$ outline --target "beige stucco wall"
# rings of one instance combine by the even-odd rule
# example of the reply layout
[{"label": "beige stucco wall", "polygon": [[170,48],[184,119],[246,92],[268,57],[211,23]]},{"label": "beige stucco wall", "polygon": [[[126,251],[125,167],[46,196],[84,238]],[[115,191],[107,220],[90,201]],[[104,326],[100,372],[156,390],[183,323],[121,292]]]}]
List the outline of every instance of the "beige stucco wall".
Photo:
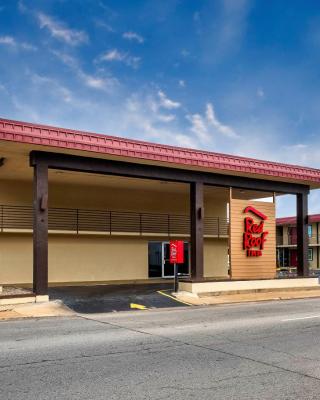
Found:
[{"label": "beige stucco wall", "polygon": [[[148,239],[137,237],[115,237],[91,235],[59,235],[51,234],[49,238],[49,283],[101,282],[110,281],[143,280],[148,279]],[[0,238],[0,283],[5,284],[15,284],[19,283],[28,284],[32,282],[32,236],[28,234],[15,234],[1,233]],[[204,250],[204,277],[220,277],[227,276],[227,239],[206,239]]]},{"label": "beige stucco wall", "polygon": [[289,226],[285,225],[283,227],[283,245],[288,245],[289,240],[287,239],[289,239],[288,236],[288,227]]},{"label": "beige stucco wall", "polygon": [[[148,250],[147,241],[139,238],[82,236],[49,235],[49,282],[90,282],[116,280],[148,279]],[[27,234],[0,234],[0,282],[4,284],[27,283],[32,283],[32,236]]]},{"label": "beige stucco wall", "polygon": [[0,283],[3,284],[28,283],[32,283],[32,239],[31,235],[25,234],[17,235],[6,234],[0,233]]},{"label": "beige stucco wall", "polygon": [[317,252],[318,254],[317,250],[317,246],[312,246],[308,248],[314,249],[313,250],[313,260],[311,261],[309,261],[309,267],[312,269],[317,269],[317,259],[318,257]]},{"label": "beige stucco wall", "polygon": [[204,246],[204,277],[228,277],[228,239],[205,239]]},{"label": "beige stucco wall", "polygon": [[[176,192],[173,184],[163,184],[160,190],[155,190],[127,189],[102,185],[98,186],[92,185],[52,183],[49,182],[49,207],[57,207],[114,210],[119,210],[143,212],[155,212],[189,214],[189,199],[188,190],[186,185],[179,187],[185,189],[180,192]],[[22,181],[6,181],[2,180],[0,183],[0,204],[21,205],[32,205],[32,182]],[[205,208],[205,215],[226,217],[227,213],[227,198],[219,198],[215,197],[214,189],[207,188],[204,196]],[[87,174],[88,180],[91,176]]]}]

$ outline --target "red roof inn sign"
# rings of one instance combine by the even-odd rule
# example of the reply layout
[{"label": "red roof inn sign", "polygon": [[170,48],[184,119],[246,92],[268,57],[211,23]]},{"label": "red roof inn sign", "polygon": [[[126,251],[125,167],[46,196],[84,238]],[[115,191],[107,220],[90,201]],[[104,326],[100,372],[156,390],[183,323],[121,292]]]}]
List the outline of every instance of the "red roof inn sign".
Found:
[{"label": "red roof inn sign", "polygon": [[251,213],[255,215],[255,217],[259,219],[260,223],[255,223],[253,218],[248,216],[244,218],[243,248],[245,250],[248,257],[257,257],[262,256],[262,252],[266,241],[266,237],[269,232],[264,230],[264,221],[267,220],[267,216],[262,213],[253,207],[249,206],[244,209],[244,213]]}]

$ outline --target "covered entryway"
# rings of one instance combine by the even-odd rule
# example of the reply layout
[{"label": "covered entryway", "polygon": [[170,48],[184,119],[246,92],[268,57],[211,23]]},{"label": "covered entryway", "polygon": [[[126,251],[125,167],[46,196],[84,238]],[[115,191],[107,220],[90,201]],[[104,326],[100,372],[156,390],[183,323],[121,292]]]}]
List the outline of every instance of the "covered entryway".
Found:
[{"label": "covered entryway", "polygon": [[[148,280],[148,242],[153,241],[165,242],[172,238],[188,241],[190,249],[190,282],[200,283],[215,278],[232,279],[228,266],[228,217],[226,209],[230,193],[252,191],[295,195],[297,202],[297,255],[299,276],[308,276],[307,201],[309,190],[320,186],[320,171],[311,169],[194,150],[141,142],[14,121],[0,120],[1,159],[0,178],[3,203],[1,225],[4,254],[8,254],[2,281],[13,283],[33,282],[33,292],[39,297],[47,298],[49,281],[58,282],[61,276],[67,283],[72,273],[72,282],[86,281],[103,283],[100,268],[88,277],[88,267],[99,264],[91,261],[90,255],[103,262],[110,262],[112,275],[106,278],[106,284],[119,278],[136,282],[139,265],[146,265],[144,278]],[[147,181],[159,184],[158,201],[168,206],[168,197],[164,194],[166,185],[183,185],[185,192],[184,200],[178,199],[179,210],[169,211],[166,219],[166,210],[148,210],[155,202],[142,190],[143,198],[127,210],[123,206],[112,209],[105,207],[106,199],[114,198],[115,204],[126,201],[132,203],[132,196],[126,193],[115,199],[113,190],[102,192],[88,187],[75,190],[78,181],[74,174],[82,175],[89,182],[101,178],[134,179],[138,182]],[[212,188],[219,188],[224,201],[217,202],[217,196],[213,196],[211,201],[205,202],[206,192]],[[56,277],[50,277],[48,266],[63,257],[64,261],[55,272]],[[171,275],[171,267],[160,254],[162,261],[161,278]],[[131,269],[136,273],[129,277],[126,268],[119,268],[119,264],[128,265],[133,261],[140,264]],[[67,179],[71,178],[69,184],[59,188],[52,185],[52,174],[57,181]],[[33,264],[33,271],[26,271],[23,258]],[[85,207],[78,203],[82,195],[87,197]],[[18,236],[24,252],[19,250],[15,241]],[[14,219],[10,217],[9,206],[14,210]],[[207,240],[212,240],[213,246],[206,246]],[[17,219],[17,208],[22,212]],[[220,205],[225,206],[222,215]],[[13,277],[12,266],[16,269]]]},{"label": "covered entryway", "polygon": [[[267,192],[277,191],[281,193],[290,191],[297,194],[297,203],[298,257],[299,261],[298,276],[308,276],[307,245],[307,200],[308,188],[297,185],[272,181],[266,181],[227,175],[226,176],[195,171],[188,171],[172,168],[130,163],[100,159],[95,159],[63,154],[39,152],[32,151],[30,155],[30,163],[34,168],[34,278],[34,291],[39,294],[46,294],[48,286],[48,169],[73,171],[106,175],[112,175],[188,184],[190,188],[190,212],[191,280],[196,282],[204,280],[204,185],[242,188]],[[162,276],[170,276],[170,267],[166,263],[164,253]],[[161,252],[165,253],[165,246]]]}]

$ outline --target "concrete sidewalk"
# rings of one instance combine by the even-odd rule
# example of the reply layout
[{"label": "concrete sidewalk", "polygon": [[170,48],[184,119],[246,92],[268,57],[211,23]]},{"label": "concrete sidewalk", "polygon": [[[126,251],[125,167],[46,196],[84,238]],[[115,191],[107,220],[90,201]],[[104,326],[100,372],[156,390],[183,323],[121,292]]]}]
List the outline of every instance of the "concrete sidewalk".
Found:
[{"label": "concrete sidewalk", "polygon": [[315,298],[320,297],[320,289],[296,290],[292,289],[292,290],[281,291],[259,292],[254,292],[250,293],[246,292],[242,293],[226,294],[212,295],[204,296],[198,296],[188,292],[182,292],[175,294],[176,298],[191,305],[199,306],[202,305],[209,305],[228,304],[232,303],[255,302],[261,301],[280,300],[300,299],[309,298]]},{"label": "concrete sidewalk", "polygon": [[[164,294],[164,299],[169,297],[176,307],[195,306],[202,306],[252,302],[257,302],[277,300],[303,299],[310,298],[320,298],[320,289],[309,289],[307,290],[288,290],[284,291],[231,293],[227,294],[197,296],[187,292],[180,292],[177,294],[172,294],[168,290]],[[80,310],[70,308],[61,300],[52,300],[52,301],[41,303],[23,304],[0,306],[0,320],[4,320],[20,318],[58,317],[65,316],[75,316],[83,313],[82,307]],[[92,304],[93,307],[89,314],[97,312],[101,313],[101,309],[96,309],[95,301]],[[87,298],[86,314],[90,306],[90,298]],[[163,309],[167,307],[154,307],[149,309]],[[108,307],[103,313],[111,313]],[[121,307],[116,311],[125,311]],[[173,306],[167,306],[168,309]],[[111,295],[110,301],[113,299]],[[162,297],[159,293],[158,296]]]},{"label": "concrete sidewalk", "polygon": [[56,301],[52,301],[41,303],[20,304],[12,305],[0,306],[0,320],[12,319],[17,318],[30,318],[60,316],[69,316],[76,315],[76,313],[63,304],[63,302],[59,300],[54,300]]}]

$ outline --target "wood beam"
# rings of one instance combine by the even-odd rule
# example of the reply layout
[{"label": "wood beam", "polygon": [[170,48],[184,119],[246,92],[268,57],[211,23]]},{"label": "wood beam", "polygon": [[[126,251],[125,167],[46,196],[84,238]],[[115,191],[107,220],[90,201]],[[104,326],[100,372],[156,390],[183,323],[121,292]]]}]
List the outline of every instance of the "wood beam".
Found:
[{"label": "wood beam", "polygon": [[203,243],[204,225],[204,206],[203,187],[203,183],[199,182],[192,182],[190,185],[190,220],[191,224],[190,228],[191,232],[191,279],[198,280],[202,280],[204,276],[204,259],[203,255],[204,249]]},{"label": "wood beam", "polygon": [[297,272],[298,276],[302,276],[305,277],[309,276],[308,248],[308,195],[304,193],[300,194],[297,194],[297,248],[297,262],[298,260]]},{"label": "wood beam", "polygon": [[33,197],[33,290],[36,295],[47,295],[48,291],[48,169],[47,165],[43,163],[39,163],[34,166],[34,173],[33,186],[34,190]]},{"label": "wood beam", "polygon": [[63,170],[131,177],[138,178],[188,183],[199,181],[207,185],[240,188],[250,190],[285,193],[290,194],[305,193],[309,193],[309,186],[305,185],[279,181],[264,179],[259,179],[251,178],[229,174],[222,174],[176,168],[158,166],[102,159],[90,157],[84,157],[67,154],[32,151],[30,154],[30,165],[33,166],[40,162],[47,164],[49,168]]}]

